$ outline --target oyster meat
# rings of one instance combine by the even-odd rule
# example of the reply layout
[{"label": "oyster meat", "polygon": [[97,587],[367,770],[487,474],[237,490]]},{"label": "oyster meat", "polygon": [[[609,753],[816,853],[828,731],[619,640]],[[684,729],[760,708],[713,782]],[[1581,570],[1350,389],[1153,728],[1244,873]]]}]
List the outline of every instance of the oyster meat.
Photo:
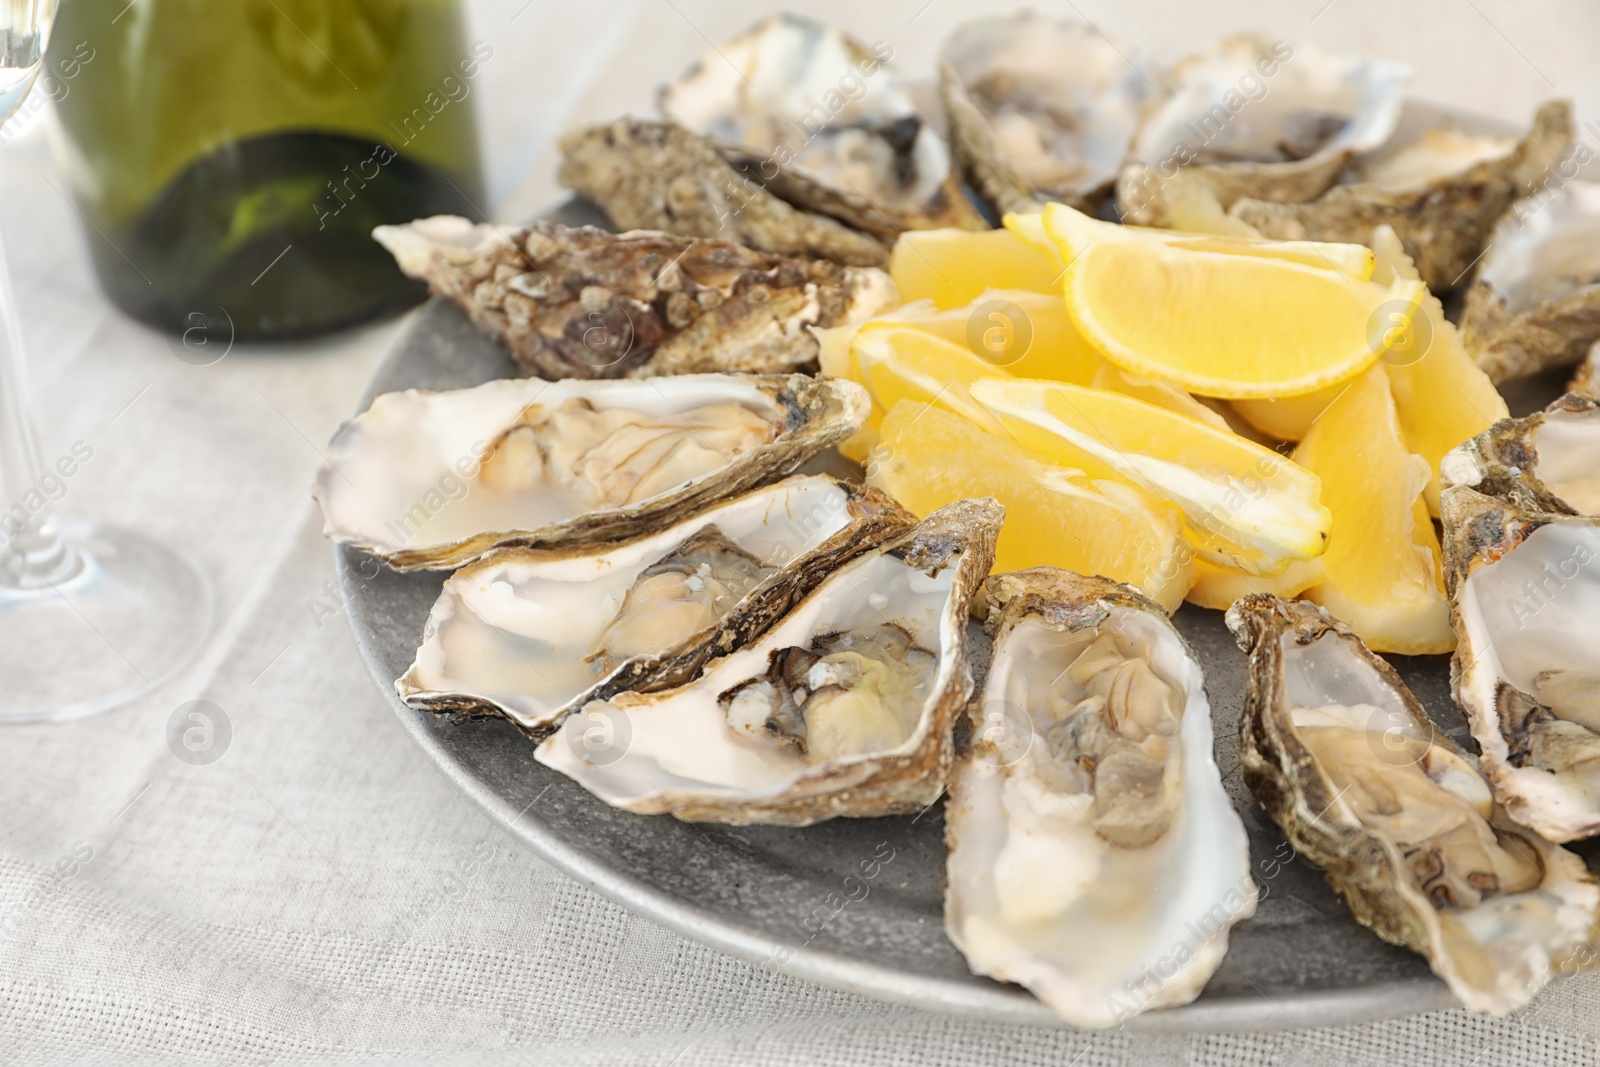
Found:
[{"label": "oyster meat", "polygon": [[656,230],[692,237],[731,240],[762,252],[787,256],[819,257],[854,266],[888,267],[890,250],[882,240],[829,217],[791,205],[733,167],[710,139],[672,123],[627,118],[570,131],[561,140],[560,182],[602,208],[617,228]]},{"label": "oyster meat", "polygon": [[1600,888],[1580,858],[1508,819],[1471,756],[1433,726],[1397,674],[1344,625],[1310,603],[1252,593],[1231,606],[1226,620],[1250,658],[1250,675],[1242,723],[1241,758],[1247,783],[1299,853],[1320,867],[1359,921],[1384,939],[1419,952],[1467,1009],[1501,1016],[1527,1004],[1557,971],[1582,969],[1597,959],[1591,939],[1600,907]]},{"label": "oyster meat", "polygon": [[1336,185],[1314,201],[1298,204],[1282,204],[1247,197],[1234,202],[1229,213],[1271,239],[1369,243],[1376,226],[1391,225],[1425,282],[1436,292],[1456,287],[1479,258],[1495,224],[1514,201],[1535,191],[1567,155],[1573,140],[1571,105],[1563,100],[1544,104],[1524,139],[1470,135],[1450,127],[1435,128],[1415,139],[1385,148],[1355,161]]},{"label": "oyster meat", "polygon": [[952,758],[952,726],[973,688],[967,661],[965,624],[970,599],[990,568],[1003,510],[991,499],[958,501],[934,513],[916,527],[833,571],[765,634],[713,663],[690,685],[660,693],[624,693],[585,704],[536,750],[536,757],[614,806],[647,814],[669,813],[691,821],[803,825],[838,816],[873,816],[917,811],[939,798]]},{"label": "oyster meat", "polygon": [[1254,913],[1257,900],[1244,829],[1222,786],[1213,755],[1210,711],[1198,662],[1161,608],[1126,585],[1046,567],[994,576],[986,584],[979,604],[994,645],[970,751],[956,763],[946,810],[947,858],[946,929],[974,972],[1023,985],[1076,1026],[1110,1027],[1145,1009],[1187,1003],[1199,993],[1226,953],[1230,925]]},{"label": "oyster meat", "polygon": [[1457,447],[1441,461],[1441,475],[1446,485],[1467,486],[1482,494],[1497,497],[1522,510],[1531,512],[1548,511],[1563,514],[1600,515],[1600,400],[1572,392],[1556,400],[1542,411],[1523,418],[1501,420],[1479,435]]},{"label": "oyster meat", "polygon": [[1117,182],[1117,203],[1125,222],[1161,226],[1170,225],[1166,200],[1183,186],[1194,186],[1210,191],[1224,211],[1246,196],[1282,203],[1303,203],[1322,195],[1351,160],[1386,143],[1397,125],[1409,68],[1382,60],[1330,56],[1309,45],[1241,34],[1180,62],[1167,74],[1165,98],[1147,106]]},{"label": "oyster meat", "polygon": [[1451,669],[1454,691],[1481,749],[1483,770],[1510,816],[1552,841],[1570,841],[1600,834],[1600,639],[1596,630],[1600,609],[1600,517],[1531,512],[1464,486],[1453,486],[1442,493],[1446,579],[1458,643]]},{"label": "oyster meat", "polygon": [[649,691],[690,682],[709,659],[750,642],[835,568],[916,524],[912,516],[879,491],[818,475],[792,477],[722,503],[663,529],[617,544],[501,549],[451,575],[431,611],[415,661],[395,686],[410,706],[439,711],[503,715],[531,734],[555,727],[570,708],[630,690]]},{"label": "oyster meat", "polygon": [[415,390],[379,395],[365,412],[341,426],[326,451],[312,491],[324,511],[326,536],[377,555],[398,570],[454,568],[502,545],[544,547],[612,541],[644,533],[755,486],[777,479],[860,427],[871,403],[864,389],[848,381],[793,375],[689,375],[645,381],[499,379],[476,387],[439,392]]},{"label": "oyster meat", "polygon": [[981,19],[959,26],[946,41],[941,54],[940,91],[949,124],[952,149],[964,175],[996,215],[1038,210],[1043,202],[1060,201],[1093,214],[1115,180],[1139,119],[1141,106],[1154,92],[1142,71],[1150,68],[1149,60],[1084,23],[1025,12]]},{"label": "oyster meat", "polygon": [[432,291],[460,305],[480,330],[506,347],[523,372],[548,378],[614,378],[712,372],[781,373],[812,366],[819,356],[811,329],[862,321],[898,302],[893,282],[883,270],[760,253],[728,241],[689,239],[651,231],[612,234],[592,227],[568,227],[544,221],[514,232],[452,216],[438,216],[399,226],[380,226],[373,232],[406,274],[427,281]]},{"label": "oyster meat", "polygon": [[889,243],[903,230],[950,227],[987,230],[988,225],[965,196],[947,144],[918,114],[908,93],[886,66],[894,50],[883,41],[869,47],[837,29],[804,16],[786,13],[769,17],[708,53],[678,80],[663,87],[658,100],[663,116],[691,131],[711,137],[728,161],[754,184],[799,207],[833,217]]},{"label": "oyster meat", "polygon": [[1498,222],[1465,299],[1460,322],[1467,350],[1496,383],[1579,363],[1600,338],[1600,184],[1575,180],[1548,184],[1536,195],[1517,202]]}]

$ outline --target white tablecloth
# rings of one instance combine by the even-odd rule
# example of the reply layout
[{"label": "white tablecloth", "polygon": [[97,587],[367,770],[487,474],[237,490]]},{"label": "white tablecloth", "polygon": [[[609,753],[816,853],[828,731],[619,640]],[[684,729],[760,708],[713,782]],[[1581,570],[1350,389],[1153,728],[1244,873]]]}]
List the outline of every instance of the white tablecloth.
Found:
[{"label": "white tablecloth", "polygon": [[[1453,1011],[1360,1027],[1262,1035],[1153,1037],[1003,1027],[905,1010],[761,972],[635,918],[542,864],[456,791],[405,735],[361,667],[331,591],[330,555],[306,492],[319,447],[354,404],[399,325],[395,321],[313,344],[236,351],[205,369],[175,359],[165,339],[119,316],[98,292],[43,131],[35,127],[0,149],[0,216],[15,265],[47,457],[83,438],[94,449],[59,510],[139,527],[192,554],[218,587],[219,621],[203,653],[178,677],[138,704],[76,724],[0,729],[0,1064],[244,1063],[1035,1064],[1572,1064],[1600,1062],[1600,978],[1565,981],[1513,1020],[1492,1021]],[[1549,94],[1575,96],[1583,119],[1600,118],[1600,18],[1590,0],[1416,0],[1298,0],[1264,14],[1255,2],[1085,2],[1076,8],[1106,30],[1168,59],[1221,33],[1248,27],[1412,62],[1417,95],[1521,121]],[[484,0],[471,4],[472,34],[495,48],[477,88],[494,209],[504,218],[524,217],[554,197],[552,136],[570,122],[649,110],[652,85],[755,17],[751,5],[683,0]],[[898,62],[926,71],[939,38],[972,7],[949,0],[906,0],[876,5],[829,2],[815,10],[893,44]],[[175,759],[164,738],[172,710],[191,698],[216,702],[232,721],[233,742],[221,761],[200,767]]]}]

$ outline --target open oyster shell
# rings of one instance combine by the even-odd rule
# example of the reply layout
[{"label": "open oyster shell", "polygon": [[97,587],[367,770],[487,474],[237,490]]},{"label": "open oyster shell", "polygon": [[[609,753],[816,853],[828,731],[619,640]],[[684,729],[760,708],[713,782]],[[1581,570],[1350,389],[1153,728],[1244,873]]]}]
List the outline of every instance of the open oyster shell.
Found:
[{"label": "open oyster shell", "polygon": [[1482,768],[1511,817],[1553,841],[1569,841],[1600,834],[1600,642],[1596,635],[1600,601],[1600,517],[1529,512],[1461,485],[1444,490],[1441,500],[1445,550],[1444,570],[1459,645],[1451,665],[1454,691],[1482,751]]},{"label": "open oyster shell", "polygon": [[940,90],[950,129],[951,145],[963,174],[996,215],[1037,210],[1044,202],[1061,201],[1092,214],[1107,194],[1126,155],[1143,104],[1154,92],[1141,70],[1149,68],[1148,60],[1084,23],[1025,12],[975,20],[955,29],[941,51]]},{"label": "open oyster shell", "polygon": [[1600,399],[1571,392],[1535,414],[1523,418],[1505,419],[1448,453],[1440,465],[1444,485],[1467,486],[1484,495],[1497,497],[1522,510],[1600,516]]},{"label": "open oyster shell", "polygon": [[672,123],[627,118],[570,131],[561,140],[560,182],[600,207],[619,230],[657,230],[686,236],[733,241],[763,252],[780,255],[820,257],[854,266],[888,267],[891,253],[885,242],[825,215],[792,206],[734,168],[711,140]]},{"label": "open oyster shell", "polygon": [[1436,128],[1411,141],[1386,147],[1354,162],[1337,184],[1312,202],[1285,204],[1247,197],[1234,202],[1229,213],[1271,239],[1368,243],[1376,226],[1391,225],[1429,288],[1439,292],[1459,285],[1483,251],[1491,230],[1513,201],[1534,192],[1567,153],[1573,138],[1571,104],[1556,100],[1541,107],[1524,139],[1469,135],[1449,127]]},{"label": "open oyster shell", "polygon": [[849,381],[793,375],[689,375],[642,381],[506,379],[444,392],[414,390],[378,395],[366,411],[341,426],[326,450],[312,490],[324,513],[326,536],[377,555],[397,570],[452,569],[498,546],[550,547],[617,540],[653,530],[716,502],[790,473],[809,458],[859,429],[871,405],[865,390]]},{"label": "open oyster shell", "polygon": [[795,476],[731,499],[657,531],[615,544],[501,549],[451,575],[431,611],[416,659],[395,686],[408,705],[436,711],[503,715],[530,733],[541,734],[557,724],[572,707],[630,690],[653,691],[690,682],[711,658],[749,643],[840,565],[914,526],[916,519],[887,496],[871,488],[820,476]]},{"label": "open oyster shell", "polygon": [[1497,806],[1472,757],[1434,727],[1395,671],[1345,626],[1311,603],[1254,594],[1235,602],[1226,622],[1250,657],[1250,675],[1242,723],[1241,760],[1249,786],[1300,854],[1320,867],[1359,921],[1384,939],[1419,952],[1468,1009],[1498,1016],[1527,1004],[1557,971],[1587,968],[1597,957],[1591,940],[1600,904],[1600,889],[1580,858],[1516,824]]},{"label": "open oyster shell", "polygon": [[1165,78],[1167,96],[1147,107],[1116,185],[1118,205],[1125,222],[1158,226],[1171,225],[1166,199],[1182,186],[1195,185],[1210,192],[1225,211],[1241,198],[1252,197],[1283,203],[1304,203],[1324,193],[1351,160],[1384,144],[1395,130],[1403,100],[1408,67],[1375,59],[1331,56],[1309,45],[1242,34],[1222,41],[1210,50],[1180,61]]},{"label": "open oyster shell", "polygon": [[893,51],[884,41],[869,48],[838,29],[801,15],[785,13],[768,17],[740,35],[717,46],[676,81],[663,87],[658,100],[663,116],[693,132],[711,136],[728,160],[751,181],[798,207],[826,214],[891,243],[902,230],[949,227],[985,229],[989,226],[966,198],[945,140],[919,117],[909,94],[885,66]]},{"label": "open oyster shell", "polygon": [[1460,323],[1467,350],[1496,383],[1579,363],[1600,338],[1600,184],[1574,180],[1546,185],[1538,194],[1517,202],[1498,222],[1466,296]]},{"label": "open oyster shell", "polygon": [[1068,1021],[1079,1026],[1110,1027],[1145,1009],[1187,1003],[1197,995],[1226,954],[1229,926],[1254,913],[1257,900],[1243,825],[1225,793],[1214,759],[1210,712],[1199,663],[1160,607],[1125,585],[1047,567],[993,576],[984,586],[981,609],[994,644],[971,749],[956,765],[945,815],[949,855],[945,911],[948,933],[976,973],[1023,984]]},{"label": "open oyster shell", "polygon": [[818,360],[818,346],[809,329],[862,321],[898,301],[893,283],[884,271],[760,253],[731,242],[685,238],[652,231],[613,234],[591,227],[568,227],[544,221],[514,232],[452,216],[438,216],[399,226],[380,226],[373,233],[407,274],[427,281],[432,291],[460,305],[480,330],[507,347],[523,372],[549,378],[607,378],[732,371],[776,373],[805,368]]},{"label": "open oyster shell", "polygon": [[690,821],[803,825],[839,816],[873,816],[917,811],[940,797],[952,758],[952,725],[973,690],[966,649],[967,605],[990,568],[1003,510],[994,500],[963,500],[938,510],[913,529],[836,569],[764,635],[709,665],[695,683],[663,693],[626,693],[584,705],[536,750],[536,757],[614,806],[647,814],[669,813]]}]

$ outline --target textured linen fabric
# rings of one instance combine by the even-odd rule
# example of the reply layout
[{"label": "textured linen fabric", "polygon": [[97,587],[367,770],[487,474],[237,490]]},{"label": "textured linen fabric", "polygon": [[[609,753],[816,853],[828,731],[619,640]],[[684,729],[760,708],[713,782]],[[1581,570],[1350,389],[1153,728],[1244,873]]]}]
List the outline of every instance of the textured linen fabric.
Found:
[{"label": "textured linen fabric", "polygon": [[[95,448],[58,511],[135,526],[190,554],[213,579],[219,604],[214,632],[200,656],[176,678],[137,704],[74,724],[0,728],[0,1064],[508,1064],[1232,1064],[1309,1067],[1337,1064],[1592,1064],[1600,1060],[1600,977],[1560,982],[1518,1017],[1493,1021],[1454,1010],[1365,1026],[1266,1034],[1154,1036],[1005,1027],[899,1008],[760,971],[636,918],[543,864],[457,791],[409,740],[360,665],[333,590],[330,554],[306,491],[322,443],[353,407],[400,324],[391,322],[306,345],[237,349],[213,367],[192,367],[175,358],[166,339],[120,317],[96,290],[78,223],[38,123],[0,147],[0,217],[22,302],[46,458],[83,439]],[[1399,7],[1368,0],[1259,5],[1162,2],[1081,4],[1082,15],[1168,59],[1229,29],[1250,27],[1413,61],[1418,95],[1522,121],[1546,95],[1575,95],[1582,119],[1600,118],[1600,75],[1590,62],[1600,23],[1589,4],[1432,0]],[[556,196],[551,138],[568,123],[649,110],[652,86],[757,16],[753,6],[680,0],[487,1],[471,4],[472,34],[496,49],[476,87],[494,209],[502,218],[524,217]],[[976,6],[917,0],[873,6],[826,2],[813,10],[892,44],[907,69],[928,70],[939,38]],[[206,767],[177,760],[165,738],[175,708],[197,698],[220,706],[233,729],[227,754]]]}]

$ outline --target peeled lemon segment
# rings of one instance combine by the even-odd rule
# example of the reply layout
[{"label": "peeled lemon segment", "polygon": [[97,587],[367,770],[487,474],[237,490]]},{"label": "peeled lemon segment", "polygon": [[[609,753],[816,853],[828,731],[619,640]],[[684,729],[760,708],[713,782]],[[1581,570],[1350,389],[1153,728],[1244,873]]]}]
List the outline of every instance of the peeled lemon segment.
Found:
[{"label": "peeled lemon segment", "polygon": [[1386,371],[1376,366],[1363,374],[1321,415],[1294,453],[1295,462],[1322,477],[1322,500],[1334,514],[1328,549],[1321,558],[1325,578],[1306,594],[1348,624],[1375,650],[1405,654],[1442,653],[1455,647],[1440,575],[1440,547],[1421,495],[1429,477],[1427,462],[1405,447]]},{"label": "peeled lemon segment", "polygon": [[967,389],[977,381],[989,378],[1010,378],[1006,371],[970,353],[967,349],[909,326],[890,324],[868,324],[858,332],[850,349],[863,383],[872,395],[875,412],[886,413],[903,399],[932,404],[959,415],[994,433],[1005,432],[991,414],[973,401]]},{"label": "peeled lemon segment", "polygon": [[973,382],[970,397],[990,411],[1019,443],[1092,477],[1121,479],[1172,502],[1184,515],[1187,538],[1201,558],[1253,574],[1276,575],[1294,561],[1318,557],[1326,543],[1331,517],[1321,502],[1318,477],[1271,450],[1209,424],[1122,395],[1065,384],[1020,380]]},{"label": "peeled lemon segment", "polygon": [[[1175,248],[1284,261],[1336,272],[1357,280],[1371,279],[1375,265],[1374,252],[1359,244],[1301,241],[1279,241],[1233,233],[1190,232],[1101,222],[1062,204],[1049,204],[1037,223],[1019,221],[1017,232],[1029,244],[1039,248],[1040,234],[1056,247],[1061,264],[1069,263],[1093,244],[1109,242],[1151,242]],[[1011,216],[1007,216],[1006,225],[1011,228]]]},{"label": "peeled lemon segment", "polygon": [[1296,442],[1302,439],[1319,416],[1347,387],[1348,383],[1342,382],[1335,385],[1303,395],[1270,399],[1238,399],[1231,402],[1232,408],[1254,428],[1279,440]]},{"label": "peeled lemon segment", "polygon": [[1125,483],[1096,481],[1037,457],[1009,439],[991,434],[959,416],[926,404],[902,401],[882,420],[880,440],[868,469],[868,482],[888,492],[919,516],[975,494],[995,496],[1006,509],[994,570],[998,572],[1050,565],[1132,584],[1169,611],[1178,606],[1192,579],[1192,561],[1180,538],[1180,516],[1174,508]]},{"label": "peeled lemon segment", "polygon": [[930,299],[939,309],[966,306],[992,288],[1028,290],[1055,295],[1059,292],[1061,266],[1052,247],[1045,251],[1026,243],[1008,230],[975,231],[950,229],[904,231],[896,240],[889,269],[904,301]]},{"label": "peeled lemon segment", "polygon": [[[1439,463],[1448,451],[1510,415],[1505,401],[1487,374],[1468,356],[1456,327],[1446,319],[1440,301],[1430,293],[1426,295],[1405,339],[1385,353],[1384,361],[1405,446],[1428,462],[1431,474],[1424,492],[1430,515],[1439,516]],[[1378,266],[1373,277],[1379,281],[1421,278],[1392,228],[1383,225],[1373,233]]]},{"label": "peeled lemon segment", "polygon": [[1223,398],[1278,397],[1309,393],[1348,379],[1373,364],[1398,331],[1371,329],[1381,308],[1386,310],[1385,321],[1409,322],[1426,290],[1420,282],[1398,281],[1388,288],[1330,271],[1267,258],[1188,250],[1149,242],[1108,242],[1089,246],[1068,266],[1063,285],[1069,310],[1083,335],[1113,362],[1127,370],[1165,379],[1190,391]]},{"label": "peeled lemon segment", "polygon": [[1269,577],[1251,575],[1234,568],[1222,567],[1203,561],[1196,561],[1195,578],[1185,598],[1189,602],[1201,607],[1226,611],[1238,598],[1255,593],[1269,594],[1285,598],[1294,598],[1323,580],[1322,557],[1316,559],[1291,563],[1280,575]]}]

